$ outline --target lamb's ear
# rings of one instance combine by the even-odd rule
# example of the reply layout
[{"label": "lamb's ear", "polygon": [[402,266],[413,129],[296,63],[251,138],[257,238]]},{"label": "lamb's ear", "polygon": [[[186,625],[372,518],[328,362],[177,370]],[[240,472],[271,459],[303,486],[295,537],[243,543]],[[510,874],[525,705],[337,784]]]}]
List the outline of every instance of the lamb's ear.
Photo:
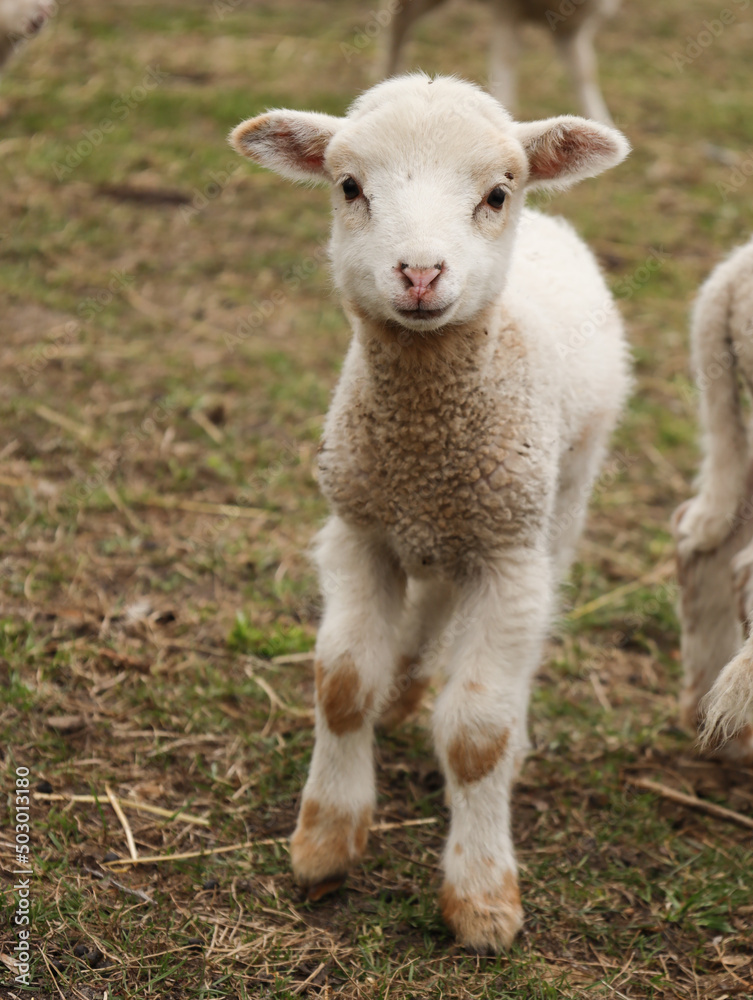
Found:
[{"label": "lamb's ear", "polygon": [[591,120],[574,116],[563,116],[549,119],[518,124],[517,137],[524,147],[529,166],[528,187],[565,188],[584,178],[594,176],[622,161],[630,151],[630,144],[623,134],[616,129]]},{"label": "lamb's ear", "polygon": [[236,151],[257,163],[293,180],[325,180],[324,157],[327,146],[342,122],[339,118],[319,113],[276,110],[242,122],[230,133],[229,141]]}]

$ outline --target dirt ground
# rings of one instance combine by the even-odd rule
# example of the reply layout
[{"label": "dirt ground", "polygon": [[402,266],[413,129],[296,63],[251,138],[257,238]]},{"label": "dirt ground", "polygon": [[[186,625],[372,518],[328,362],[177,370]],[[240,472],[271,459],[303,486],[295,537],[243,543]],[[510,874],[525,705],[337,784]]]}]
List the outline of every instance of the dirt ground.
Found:
[{"label": "dirt ground", "polygon": [[[379,809],[366,861],[338,893],[316,905],[303,902],[290,873],[286,847],[312,748],[312,649],[321,603],[306,549],[326,513],[314,479],[315,448],[349,334],[327,271],[328,198],[323,191],[295,187],[236,158],[224,138],[235,123],[272,105],[340,113],[371,81],[380,35],[371,4],[359,0],[61,1],[51,25],[8,65],[0,84],[0,841],[0,999],[143,997],[591,998],[710,1000],[753,997],[753,855],[750,828],[683,807],[635,783],[646,778],[753,817],[753,770],[699,760],[676,719],[681,672],[670,513],[691,491],[697,463],[696,395],[688,374],[687,313],[699,281],[753,229],[752,6],[746,1],[629,0],[599,36],[602,82],[608,105],[635,148],[626,164],[545,204],[573,221],[596,251],[626,317],[635,360],[636,390],[595,495],[589,525],[539,677],[531,714],[533,749],[515,792],[514,825],[527,923],[509,956],[466,955],[452,940],[437,911],[438,865],[449,818],[427,728],[431,697],[417,721],[378,739]],[[455,2],[416,28],[411,64],[486,81],[487,5]],[[15,982],[14,788],[26,767],[31,785],[30,987]],[[549,38],[531,28],[521,66],[521,118],[576,111]]]}]

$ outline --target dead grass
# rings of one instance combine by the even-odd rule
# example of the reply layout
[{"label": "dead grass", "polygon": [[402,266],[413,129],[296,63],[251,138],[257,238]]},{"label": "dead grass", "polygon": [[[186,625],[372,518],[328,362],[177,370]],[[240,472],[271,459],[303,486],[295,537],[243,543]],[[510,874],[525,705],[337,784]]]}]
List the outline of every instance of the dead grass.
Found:
[{"label": "dead grass", "polygon": [[[674,718],[680,667],[668,517],[689,491],[696,460],[693,394],[688,384],[685,318],[694,289],[716,260],[751,231],[750,179],[735,188],[735,168],[752,155],[749,54],[753,14],[735,8],[736,20],[682,72],[673,61],[719,12],[716,3],[635,0],[601,36],[607,101],[636,148],[627,165],[553,202],[594,244],[624,304],[636,353],[637,392],[598,492],[582,557],[564,594],[562,621],[542,671],[531,720],[534,749],[516,793],[515,818],[527,926],[508,958],[466,956],[453,944],[438,915],[436,870],[448,819],[425,725],[408,726],[378,744],[380,807],[367,861],[339,894],[315,906],[301,902],[288,868],[286,847],[311,749],[311,664],[319,601],[305,549],[325,513],[311,472],[321,423],[348,338],[326,271],[327,198],[235,162],[223,138],[236,121],[269,105],[305,106],[337,113],[369,82],[370,56],[347,57],[373,6],[358,2],[155,3],[82,1],[62,8],[53,25],[10,67],[2,83],[0,245],[0,522],[0,720],[3,785],[0,832],[3,878],[0,957],[13,948],[9,797],[16,765],[30,766],[39,793],[33,804],[33,989],[14,987],[8,964],[0,966],[0,997],[459,997],[722,999],[753,996],[750,832],[635,787],[645,777],[753,817],[751,771],[698,761]],[[487,23],[483,5],[456,5],[419,27],[413,52],[424,67],[484,79]],[[528,118],[572,109],[547,41],[532,31],[521,90]],[[140,862],[128,866],[127,829]]]}]

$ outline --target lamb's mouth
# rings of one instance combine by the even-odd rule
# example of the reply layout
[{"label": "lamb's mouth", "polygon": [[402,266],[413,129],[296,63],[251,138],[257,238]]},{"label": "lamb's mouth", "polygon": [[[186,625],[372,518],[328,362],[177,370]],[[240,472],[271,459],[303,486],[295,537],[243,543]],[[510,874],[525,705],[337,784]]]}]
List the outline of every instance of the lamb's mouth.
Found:
[{"label": "lamb's mouth", "polygon": [[420,307],[409,309],[399,309],[395,310],[402,316],[413,321],[432,320],[441,317],[449,310],[450,305],[437,309],[428,309]]}]

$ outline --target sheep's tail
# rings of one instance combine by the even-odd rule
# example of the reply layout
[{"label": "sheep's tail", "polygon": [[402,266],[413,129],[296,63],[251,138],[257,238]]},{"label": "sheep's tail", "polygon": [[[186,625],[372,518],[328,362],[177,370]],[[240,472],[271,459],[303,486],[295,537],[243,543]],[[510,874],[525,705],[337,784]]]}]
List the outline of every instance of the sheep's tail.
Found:
[{"label": "sheep's tail", "polygon": [[753,636],[746,641],[740,652],[726,665],[717,678],[713,686],[701,703],[702,724],[699,735],[699,744],[702,749],[708,749],[720,746],[741,730],[750,720],[753,709]]},{"label": "sheep's tail", "polygon": [[694,308],[691,323],[691,343],[693,367],[700,396],[700,418],[704,433],[704,458],[701,473],[702,489],[711,489],[712,493],[724,496],[731,503],[739,501],[743,495],[747,465],[748,438],[740,398],[737,374],[737,355],[730,323],[735,270],[734,258],[716,270],[702,287]]}]

